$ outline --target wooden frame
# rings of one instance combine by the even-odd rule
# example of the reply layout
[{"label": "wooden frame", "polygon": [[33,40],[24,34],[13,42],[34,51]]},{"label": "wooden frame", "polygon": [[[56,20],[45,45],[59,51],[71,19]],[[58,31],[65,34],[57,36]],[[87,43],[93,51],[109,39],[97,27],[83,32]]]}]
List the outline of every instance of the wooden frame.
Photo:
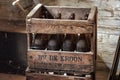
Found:
[{"label": "wooden frame", "polygon": [[[97,47],[96,49],[97,41],[97,9],[96,7],[90,8],[77,8],[67,7],[49,6],[44,6],[41,4],[39,4],[27,15],[26,20],[26,24],[28,35],[28,64],[29,70],[34,70],[32,71],[41,70],[39,71],[44,70],[56,72],[62,71],[65,72],[81,74],[91,74],[95,75],[95,71],[96,61]],[[91,48],[90,52],[82,52],[58,51],[40,50],[34,50],[30,49],[30,38],[29,38],[31,33],[46,34],[87,34],[90,36],[91,40]],[[56,13],[59,11],[62,11],[60,12],[66,15],[63,15],[62,19],[43,19],[39,18],[40,14],[41,14],[43,9],[45,9],[50,12],[52,16],[57,14]],[[72,11],[76,13],[77,19],[75,20],[70,20],[66,19],[66,18],[70,11]],[[66,56],[72,58],[68,61],[62,62],[60,58],[64,56]],[[85,15],[85,13],[88,13],[89,11],[89,14],[87,20],[79,20],[80,18],[81,17]],[[88,79],[78,79],[81,80],[90,80]],[[78,58],[80,60],[75,60]],[[75,79],[71,79],[69,80],[73,80]],[[93,79],[95,79],[95,76],[94,77]],[[81,14],[81,16],[78,15]],[[51,58],[52,56],[52,60]],[[73,59],[74,58],[76,59]]]},{"label": "wooden frame", "polygon": [[68,76],[54,75],[43,74],[37,73],[28,73],[27,76],[27,80],[93,80],[89,77],[82,77],[72,76]]}]

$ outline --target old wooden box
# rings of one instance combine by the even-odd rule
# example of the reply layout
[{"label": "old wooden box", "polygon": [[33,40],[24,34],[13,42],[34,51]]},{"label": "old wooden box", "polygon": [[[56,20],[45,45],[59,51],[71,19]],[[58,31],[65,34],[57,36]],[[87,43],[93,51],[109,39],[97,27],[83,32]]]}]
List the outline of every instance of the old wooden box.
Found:
[{"label": "old wooden box", "polygon": [[[28,51],[27,55],[28,61],[28,66],[29,70],[27,72],[27,76],[31,76],[33,73],[33,75],[38,77],[38,75],[41,76],[43,75],[38,73],[40,72],[44,72],[65,73],[71,74],[88,75],[94,75],[95,73],[95,72],[96,52],[96,44],[97,20],[97,9],[96,7],[90,8],[80,8],[53,6],[43,6],[42,4],[38,4],[27,16],[26,20],[26,24],[28,35]],[[68,51],[64,51],[58,50],[58,51],[43,49],[45,50],[39,50],[31,49],[30,47],[32,43],[31,38],[32,40],[31,35],[34,34],[44,34],[48,35],[55,34],[85,34],[87,37],[89,41],[90,46],[90,50],[87,52]],[[48,14],[49,18],[41,18],[41,15],[46,11],[47,11],[49,15]],[[53,19],[55,18],[53,17],[58,15],[56,14],[60,12],[62,14],[61,19]],[[75,19],[73,20],[68,19],[71,13],[75,13]],[[85,78],[86,79],[80,78],[82,79],[65,79],[66,80],[89,80],[91,79]],[[36,79],[32,79],[29,80],[48,80],[46,79]],[[88,14],[87,18],[84,18],[86,14]],[[49,75],[45,75],[42,77],[47,76],[49,77]],[[54,80],[56,79],[52,79],[50,80]],[[63,79],[59,79],[59,80],[63,80]]]}]

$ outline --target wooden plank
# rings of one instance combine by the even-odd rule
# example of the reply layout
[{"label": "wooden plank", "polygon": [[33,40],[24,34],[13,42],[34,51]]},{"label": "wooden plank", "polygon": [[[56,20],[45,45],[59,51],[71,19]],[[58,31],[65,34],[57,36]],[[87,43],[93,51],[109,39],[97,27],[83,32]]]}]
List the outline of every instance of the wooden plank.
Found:
[{"label": "wooden plank", "polygon": [[39,16],[40,13],[43,5],[41,4],[37,4],[30,12],[27,16],[26,19],[28,19],[34,17],[34,18]]},{"label": "wooden plank", "polygon": [[35,73],[29,73],[25,74],[27,75],[27,80],[93,80],[91,78],[87,77],[82,77],[70,76],[56,75],[50,75],[46,74],[45,76],[45,74]]},{"label": "wooden plank", "polygon": [[93,76],[93,80],[97,79],[95,78],[96,74],[95,70],[96,72],[96,65],[97,53],[97,7],[96,10],[95,14],[93,18],[94,18],[94,22],[93,20],[94,24],[93,31],[94,29],[93,33],[93,37],[91,38],[94,40],[90,40],[94,42],[90,43],[94,46],[92,46],[94,54],[93,60],[94,62],[94,69]]},{"label": "wooden plank", "polygon": [[75,20],[74,21],[72,20],[59,20],[53,19],[55,20],[51,19],[41,19],[33,18],[27,23],[30,23],[27,27],[28,32],[31,33],[47,33],[51,34],[58,33],[69,33],[73,34],[84,33],[92,33],[93,31],[93,25],[88,23],[86,22],[88,21],[80,20],[82,21],[77,20],[79,21]]},{"label": "wooden plank", "polygon": [[57,51],[52,51],[36,50],[29,50],[27,55],[28,59],[28,64],[29,68],[34,69],[43,69],[52,70],[71,71],[78,72],[89,73],[93,72],[93,53],[91,52],[73,52]]},{"label": "wooden plank", "polygon": [[88,17],[88,21],[91,23],[95,23],[95,19],[97,11],[97,7],[93,7],[93,9],[92,7]]}]

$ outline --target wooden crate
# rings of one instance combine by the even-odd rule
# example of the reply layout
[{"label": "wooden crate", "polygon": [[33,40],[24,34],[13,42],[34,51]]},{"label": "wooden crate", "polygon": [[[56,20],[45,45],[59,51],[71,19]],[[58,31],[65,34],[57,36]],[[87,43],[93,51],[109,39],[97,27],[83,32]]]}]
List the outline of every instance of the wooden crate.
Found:
[{"label": "wooden crate", "polygon": [[[97,32],[97,9],[96,7],[90,8],[79,8],[67,7],[49,6],[43,6],[42,4],[38,4],[27,16],[26,20],[26,24],[28,35],[28,51],[27,55],[28,61],[28,67],[30,71],[37,72],[41,71],[48,72],[56,72],[71,73],[83,75],[88,74],[95,74],[96,54],[97,54],[96,50],[97,48],[96,44]],[[64,51],[60,51],[42,50],[36,50],[30,49],[31,39],[30,37],[31,33],[44,34],[82,34],[86,34],[90,40],[90,47],[91,45],[90,51],[86,52],[78,52]],[[48,19],[44,19],[40,18],[41,15],[44,10],[48,11],[50,14],[50,18]],[[71,20],[67,19],[71,12],[73,12],[76,14],[76,18],[75,20]],[[59,11],[62,13],[60,14],[64,14],[61,19],[53,19],[53,16],[56,16],[58,12]],[[86,15],[87,13],[88,15],[88,16],[86,20],[82,20],[80,19]],[[85,78],[86,79],[75,79],[76,80],[90,80]],[[65,80],[69,80],[69,79],[65,79]],[[75,80],[73,79],[71,79],[70,80]],[[40,75],[39,73],[38,75]],[[34,80],[33,78],[32,80]],[[54,78],[53,80],[55,80]],[[60,78],[59,80],[61,80]]]}]

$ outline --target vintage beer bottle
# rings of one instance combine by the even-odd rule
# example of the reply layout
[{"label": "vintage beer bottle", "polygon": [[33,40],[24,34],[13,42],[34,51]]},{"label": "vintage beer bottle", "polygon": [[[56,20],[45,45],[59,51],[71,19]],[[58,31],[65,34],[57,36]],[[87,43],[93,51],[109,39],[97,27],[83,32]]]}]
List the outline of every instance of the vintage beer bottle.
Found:
[{"label": "vintage beer bottle", "polygon": [[59,12],[58,11],[57,16],[54,16],[54,19],[61,19],[61,13]]},{"label": "vintage beer bottle", "polygon": [[32,46],[32,49],[35,49],[44,50],[46,47],[48,39],[47,35],[43,34],[45,35],[41,34],[42,35],[38,34],[37,34],[34,41],[34,46]]},{"label": "vintage beer bottle", "polygon": [[40,18],[45,19],[45,15],[44,14],[40,16]]},{"label": "vintage beer bottle", "polygon": [[78,40],[76,46],[76,51],[81,52],[87,52],[88,50],[88,46],[87,41],[85,35],[86,34],[81,34],[78,36]]},{"label": "vintage beer bottle", "polygon": [[49,11],[45,10],[44,13],[46,19],[53,19],[54,18],[50,13]]},{"label": "vintage beer bottle", "polygon": [[[48,40],[48,36],[46,34],[42,34],[39,36],[38,37],[35,42],[36,42],[37,46],[38,45],[40,50],[44,50],[46,47]],[[37,40],[38,38],[38,42]]]},{"label": "vintage beer bottle", "polygon": [[40,18],[41,18],[45,19],[48,18],[48,14],[49,16],[48,11],[47,12],[46,10],[41,13],[43,14],[40,14]]},{"label": "vintage beer bottle", "polygon": [[87,20],[89,15],[88,13],[84,15],[84,17],[83,15],[81,19],[83,20]]},{"label": "vintage beer bottle", "polygon": [[65,38],[62,45],[62,51],[74,51],[75,47],[74,42],[74,35],[70,34],[66,34]]},{"label": "vintage beer bottle", "polygon": [[72,13],[69,17],[69,19],[74,20],[75,18],[75,13]]},{"label": "vintage beer bottle", "polygon": [[[50,50],[59,50],[61,45],[60,45],[62,37],[62,35],[58,34],[55,34],[51,35],[51,37],[48,43],[47,49]],[[58,13],[57,16],[54,16],[54,19],[61,19],[61,13]]]},{"label": "vintage beer bottle", "polygon": [[86,15],[85,13],[84,20],[87,20],[89,15],[88,12]]},{"label": "vintage beer bottle", "polygon": [[61,46],[61,43],[63,36],[59,34],[54,34],[52,35],[51,36],[51,37],[49,41],[48,40],[48,44],[47,49],[50,50],[59,50]]},{"label": "vintage beer bottle", "polygon": [[36,34],[37,33],[32,33],[31,38],[32,36],[32,39],[30,47],[32,49],[39,49],[39,47],[35,44]]}]

